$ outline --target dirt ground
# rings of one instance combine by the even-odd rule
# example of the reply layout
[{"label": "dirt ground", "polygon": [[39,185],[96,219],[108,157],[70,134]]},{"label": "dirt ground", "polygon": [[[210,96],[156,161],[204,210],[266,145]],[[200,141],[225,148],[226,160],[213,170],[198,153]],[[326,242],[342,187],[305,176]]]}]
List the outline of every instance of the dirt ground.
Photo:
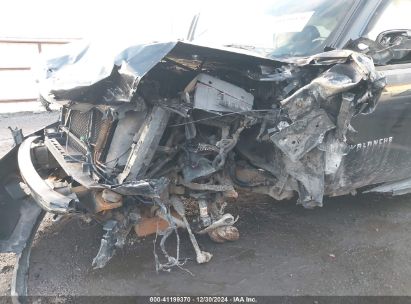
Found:
[{"label": "dirt ground", "polygon": [[[291,202],[275,203],[267,199],[234,205],[231,210],[240,216],[238,226],[242,237],[236,243],[214,244],[206,237],[199,237],[200,246],[205,250],[213,253],[215,257],[206,265],[197,265],[194,261],[194,252],[185,234],[181,231],[182,241],[181,256],[190,258],[185,265],[195,276],[175,268],[169,273],[155,273],[152,237],[140,241],[134,236],[130,237],[124,249],[120,250],[104,269],[92,270],[91,261],[97,252],[102,234],[101,227],[94,225],[89,226],[73,218],[54,223],[49,216],[44,221],[38,234],[32,252],[29,279],[29,294],[34,295],[250,295],[411,295],[411,196],[394,198],[372,195],[360,195],[356,197],[350,196],[325,200],[325,207],[307,211]],[[10,142],[6,139],[9,134],[2,129],[9,125],[20,125],[26,130],[40,126],[55,115],[44,113],[39,115],[0,117],[0,139],[1,147]],[[3,296],[9,292],[8,286],[14,261],[12,255],[0,255],[0,292]],[[168,240],[170,252],[175,252],[174,238]]]}]

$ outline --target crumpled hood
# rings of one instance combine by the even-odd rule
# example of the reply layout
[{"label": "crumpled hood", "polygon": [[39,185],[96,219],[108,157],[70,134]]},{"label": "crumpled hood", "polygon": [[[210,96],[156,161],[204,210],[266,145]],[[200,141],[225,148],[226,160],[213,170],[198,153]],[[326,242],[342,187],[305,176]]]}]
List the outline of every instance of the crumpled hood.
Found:
[{"label": "crumpled hood", "polygon": [[[160,62],[167,57],[176,62],[189,66],[195,66],[198,62],[205,61],[211,62],[216,66],[231,66],[249,74],[248,77],[255,78],[257,69],[263,76],[262,66],[277,67],[290,63],[301,66],[310,64],[317,65],[330,65],[344,62],[355,53],[349,50],[340,50],[322,53],[310,57],[298,58],[278,58],[272,59],[256,53],[240,49],[224,47],[209,47],[181,41],[168,41],[133,45],[125,47],[108,47],[110,42],[100,43],[89,43],[83,42],[70,46],[59,55],[52,58],[46,58],[37,69],[37,80],[39,84],[40,94],[49,101],[59,101],[66,100],[79,102],[98,103],[130,102],[142,78]],[[358,62],[359,64],[372,65],[372,62]],[[370,70],[364,67],[364,71]],[[357,59],[359,55],[354,55]]]}]

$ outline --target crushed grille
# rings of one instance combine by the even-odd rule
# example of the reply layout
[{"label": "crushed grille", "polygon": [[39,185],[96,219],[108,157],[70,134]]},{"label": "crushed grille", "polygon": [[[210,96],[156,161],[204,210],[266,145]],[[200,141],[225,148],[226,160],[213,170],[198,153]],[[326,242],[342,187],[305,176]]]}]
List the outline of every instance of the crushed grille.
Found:
[{"label": "crushed grille", "polygon": [[88,136],[88,128],[92,113],[92,111],[90,111],[83,113],[79,111],[72,111],[71,115],[70,124],[70,130],[75,136],[79,138]]},{"label": "crushed grille", "polygon": [[[87,112],[82,112],[75,110],[71,111],[70,116],[70,123],[69,128],[71,133],[79,139],[89,137],[89,127],[91,123],[90,143],[95,144],[97,140],[101,127],[103,123],[103,113],[97,109],[94,109]],[[68,138],[68,145],[72,148],[83,154],[86,153],[85,149],[74,140]]]}]

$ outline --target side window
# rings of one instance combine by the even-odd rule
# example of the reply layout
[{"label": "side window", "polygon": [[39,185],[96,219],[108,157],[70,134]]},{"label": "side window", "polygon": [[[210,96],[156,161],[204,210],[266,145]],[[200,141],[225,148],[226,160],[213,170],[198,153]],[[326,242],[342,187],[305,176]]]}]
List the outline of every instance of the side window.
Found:
[{"label": "side window", "polygon": [[411,29],[411,20],[410,16],[411,8],[411,0],[388,0],[387,3],[381,11],[377,13],[371,21],[366,30],[363,36],[372,40],[376,40],[377,36],[381,33],[388,30]]}]

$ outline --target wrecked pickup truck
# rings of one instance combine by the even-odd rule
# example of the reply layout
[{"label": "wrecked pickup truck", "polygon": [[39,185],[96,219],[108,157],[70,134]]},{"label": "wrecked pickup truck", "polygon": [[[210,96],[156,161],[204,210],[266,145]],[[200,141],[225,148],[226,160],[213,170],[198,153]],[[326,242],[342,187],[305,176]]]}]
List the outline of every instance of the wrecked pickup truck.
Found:
[{"label": "wrecked pickup truck", "polygon": [[130,45],[115,53],[109,54],[103,46],[83,45],[75,51],[46,60],[39,82],[42,102],[46,105],[51,102],[61,105],[59,121],[25,138],[16,138],[16,146],[0,161],[0,248],[2,252],[25,252],[45,211],[60,216],[72,215],[86,217],[101,224],[104,234],[93,262],[95,268],[104,267],[133,229],[139,236],[159,234],[161,255],[155,254],[156,270],[166,270],[184,263],[181,257],[169,255],[164,245],[167,238],[180,229],[185,229],[194,248],[198,264],[208,262],[213,255],[199,248],[196,234],[205,234],[218,243],[239,239],[235,215],[225,212],[225,206],[236,201],[242,193],[266,194],[275,200],[294,199],[305,208],[322,207],[324,197],[355,193],[359,189],[397,194],[411,192],[411,139],[409,135],[411,71],[410,67],[411,31],[384,27],[375,39],[371,35],[386,11],[407,1],[361,1],[323,0],[302,5],[300,1],[275,2],[279,8],[272,15],[291,16],[306,20],[298,31],[275,33],[276,48],[266,49],[233,44],[215,47],[195,41],[200,16],[194,18],[188,41],[160,42]]}]

